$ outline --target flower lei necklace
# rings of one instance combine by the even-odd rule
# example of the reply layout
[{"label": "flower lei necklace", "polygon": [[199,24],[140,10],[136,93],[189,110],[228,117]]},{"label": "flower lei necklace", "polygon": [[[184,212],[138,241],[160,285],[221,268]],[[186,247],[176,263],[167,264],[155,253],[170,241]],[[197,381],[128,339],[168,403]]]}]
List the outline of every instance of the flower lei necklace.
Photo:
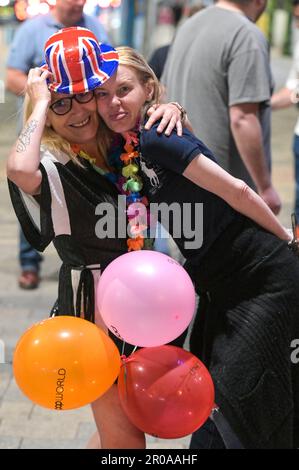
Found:
[{"label": "flower lei necklace", "polygon": [[[120,193],[126,196],[126,208],[129,230],[129,237],[127,241],[128,252],[144,249],[152,249],[154,240],[149,237],[150,216],[149,205],[147,198],[141,194],[143,183],[141,178],[138,173],[140,169],[136,162],[140,155],[138,148],[140,143],[136,132],[128,132],[124,134],[125,141],[124,150],[126,151],[118,155],[117,161],[113,162],[112,166],[118,170],[118,173],[109,172],[101,170],[103,175],[115,184]],[[97,169],[96,163],[96,159],[92,158],[77,145],[72,145],[72,151],[87,160]],[[137,203],[143,204],[146,208],[146,220],[140,220],[140,215]]]},{"label": "flower lei necklace", "polygon": [[[127,214],[130,231],[129,237],[127,240],[128,251],[132,251],[144,249],[152,249],[154,240],[149,237],[149,229],[151,220],[148,199],[140,193],[143,187],[143,183],[141,178],[138,173],[140,169],[138,164],[136,162],[140,155],[138,148],[139,148],[139,140],[136,132],[128,132],[124,134],[125,142],[124,148],[125,152],[120,155],[120,159],[123,164],[123,167],[121,171],[122,175],[125,180],[122,186],[122,193],[126,195]],[[139,220],[140,213],[137,206],[134,205],[137,203],[142,203],[146,208],[146,220]]]}]

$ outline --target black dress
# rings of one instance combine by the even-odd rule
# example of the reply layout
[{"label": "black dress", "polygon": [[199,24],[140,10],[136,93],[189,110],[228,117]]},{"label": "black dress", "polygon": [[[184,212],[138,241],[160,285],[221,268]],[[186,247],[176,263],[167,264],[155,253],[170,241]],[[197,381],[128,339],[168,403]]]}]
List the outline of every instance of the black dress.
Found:
[{"label": "black dress", "polygon": [[[40,194],[34,197],[26,194],[10,181],[8,183],[12,204],[25,235],[30,244],[39,251],[43,251],[52,241],[62,262],[59,275],[58,294],[58,299],[52,310],[51,315],[69,315],[82,316],[86,319],[94,322],[97,314],[97,306],[95,300],[95,288],[100,275],[110,262],[128,251],[126,233],[124,229],[124,223],[125,206],[123,202],[119,203],[120,194],[115,184],[97,171],[91,163],[83,158],[79,158],[82,167],[75,163],[63,152],[57,153],[44,150],[41,157],[40,169],[42,173],[42,180]],[[105,211],[109,205],[109,215],[108,219],[110,227],[109,237],[99,237],[96,227],[104,216],[104,226],[107,219]],[[134,350],[134,346],[125,343],[109,331],[109,335],[116,344],[120,352],[128,356]],[[179,347],[183,346],[187,331],[170,343]],[[122,237],[117,236],[121,231]]]},{"label": "black dress", "polygon": [[58,301],[55,307],[55,314],[74,315],[80,316],[83,311],[86,319],[94,321],[94,284],[97,280],[100,273],[114,258],[127,252],[126,238],[97,238],[95,230],[95,226],[102,216],[96,215],[96,209],[99,203],[109,203],[115,210],[115,223],[117,228],[118,208],[118,191],[115,185],[97,172],[89,162],[81,158],[80,162],[82,166],[77,165],[64,152],[56,153],[44,150],[41,157],[40,169],[42,173],[42,180],[40,194],[35,197],[26,194],[13,183],[8,180],[10,194],[14,209],[27,239],[30,244],[39,251],[43,251],[52,241],[62,261],[59,277]]}]

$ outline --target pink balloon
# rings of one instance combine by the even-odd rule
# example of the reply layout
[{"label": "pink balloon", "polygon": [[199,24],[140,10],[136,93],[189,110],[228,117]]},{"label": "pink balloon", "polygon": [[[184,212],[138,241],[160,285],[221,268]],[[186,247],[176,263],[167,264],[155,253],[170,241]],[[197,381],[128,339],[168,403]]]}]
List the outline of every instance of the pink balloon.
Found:
[{"label": "pink balloon", "polygon": [[130,252],[119,257],[110,264],[101,275],[97,288],[97,301],[98,309],[106,325],[114,334],[130,344],[146,347],[157,346],[170,342],[182,334],[191,321],[195,308],[195,291],[190,277],[181,265],[166,255],[153,251],[146,250]]}]

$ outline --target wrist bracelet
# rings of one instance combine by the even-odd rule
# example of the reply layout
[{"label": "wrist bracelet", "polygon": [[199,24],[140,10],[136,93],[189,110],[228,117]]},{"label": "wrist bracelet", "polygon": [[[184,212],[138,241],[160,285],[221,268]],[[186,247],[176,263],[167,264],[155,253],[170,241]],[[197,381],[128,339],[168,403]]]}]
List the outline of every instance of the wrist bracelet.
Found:
[{"label": "wrist bracelet", "polygon": [[187,112],[183,106],[182,106],[177,102],[172,102],[168,103],[171,104],[175,106],[180,111],[181,115],[181,120],[183,124],[186,118]]}]

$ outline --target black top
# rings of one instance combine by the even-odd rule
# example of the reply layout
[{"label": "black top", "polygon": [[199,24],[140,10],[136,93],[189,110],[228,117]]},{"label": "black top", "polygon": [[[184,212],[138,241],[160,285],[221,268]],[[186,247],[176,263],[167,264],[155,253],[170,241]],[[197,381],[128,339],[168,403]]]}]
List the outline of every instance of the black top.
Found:
[{"label": "black top", "polygon": [[97,211],[99,203],[109,203],[110,216],[109,225],[114,224],[116,235],[118,224],[118,190],[114,184],[94,170],[91,164],[85,160],[81,159],[81,166],[77,165],[66,155],[62,152],[55,154],[45,150],[42,155],[40,167],[42,174],[42,180],[40,194],[34,197],[24,193],[12,182],[8,181],[12,203],[26,238],[31,245],[39,251],[43,251],[52,241],[63,263],[60,271],[57,314],[81,315],[81,296],[85,301],[84,314],[86,319],[94,320],[94,276],[105,268],[115,258],[127,252],[126,238],[109,237],[99,238],[96,233],[97,225],[104,219],[103,226],[108,219],[104,210]]},{"label": "black top", "polygon": [[155,74],[160,81],[164,68],[167,58],[170,47],[170,44],[158,48],[154,51],[148,63],[155,73]]},{"label": "black top", "polygon": [[150,131],[141,131],[140,140],[140,148],[141,152],[140,163],[145,192],[151,203],[166,203],[171,206],[176,203],[177,207],[173,206],[178,212],[170,213],[170,221],[168,226],[167,210],[164,214],[159,213],[159,219],[172,236],[186,259],[196,265],[199,261],[229,224],[241,216],[222,199],[213,193],[205,190],[181,175],[191,161],[202,153],[211,160],[216,161],[211,151],[198,139],[186,129],[183,130],[183,136],[179,138],[175,132],[168,137],[164,134],[159,134],[155,131],[158,125],[154,125]]},{"label": "black top", "polygon": [[17,215],[25,235],[30,244],[39,251],[43,251],[52,240],[62,261],[72,266],[86,265],[100,263],[102,267],[106,267],[111,261],[121,254],[127,252],[126,239],[108,238],[101,239],[96,236],[95,229],[97,223],[106,214],[96,215],[96,209],[99,203],[110,203],[115,210],[115,224],[117,228],[118,207],[118,192],[115,185],[94,170],[88,161],[81,159],[82,168],[69,159],[66,163],[57,159],[53,161],[59,175],[63,190],[66,206],[63,210],[62,214],[68,213],[70,224],[70,233],[66,233],[63,227],[55,230],[53,218],[61,216],[56,214],[56,206],[60,201],[61,195],[58,191],[50,188],[52,184],[52,176],[45,168],[44,164],[47,156],[42,159],[40,166],[42,173],[42,181],[40,193],[35,199],[38,203],[37,208],[39,212],[40,222],[34,219],[34,215],[26,200],[34,199],[30,196],[26,195],[12,182],[8,181],[11,198]]}]

